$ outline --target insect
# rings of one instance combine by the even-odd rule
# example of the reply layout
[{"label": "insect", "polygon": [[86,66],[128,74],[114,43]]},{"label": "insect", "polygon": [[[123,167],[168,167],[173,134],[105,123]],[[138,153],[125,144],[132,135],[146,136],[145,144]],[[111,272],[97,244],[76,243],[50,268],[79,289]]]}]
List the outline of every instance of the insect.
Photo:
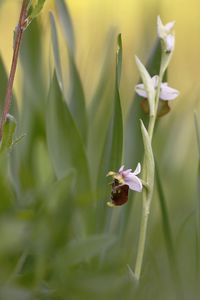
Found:
[{"label": "insect", "polygon": [[118,180],[114,178],[112,183],[111,184],[112,188],[111,195],[111,202],[108,203],[108,206],[110,203],[110,206],[119,206],[125,204],[128,200],[128,196],[129,186],[126,184],[120,184]]}]

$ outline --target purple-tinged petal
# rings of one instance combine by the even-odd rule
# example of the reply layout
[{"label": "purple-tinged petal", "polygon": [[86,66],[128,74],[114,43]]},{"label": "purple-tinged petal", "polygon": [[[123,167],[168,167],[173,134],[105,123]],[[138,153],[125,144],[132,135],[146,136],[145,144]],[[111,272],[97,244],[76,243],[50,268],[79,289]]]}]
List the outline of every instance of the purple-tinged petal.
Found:
[{"label": "purple-tinged petal", "polygon": [[170,87],[169,86],[165,84],[161,84],[160,97],[160,99],[165,100],[173,100],[179,95],[179,91]]},{"label": "purple-tinged petal", "polygon": [[130,173],[125,179],[124,181],[126,185],[127,184],[129,187],[129,188],[135,191],[140,192],[142,191],[142,183],[140,179],[132,173]]},{"label": "purple-tinged petal", "polygon": [[122,172],[121,173],[124,178],[130,173],[132,172],[132,169],[129,169],[125,170]]},{"label": "purple-tinged petal", "polygon": [[137,84],[135,88],[135,92],[140,96],[146,98],[147,98],[147,94],[144,87],[144,84]]}]

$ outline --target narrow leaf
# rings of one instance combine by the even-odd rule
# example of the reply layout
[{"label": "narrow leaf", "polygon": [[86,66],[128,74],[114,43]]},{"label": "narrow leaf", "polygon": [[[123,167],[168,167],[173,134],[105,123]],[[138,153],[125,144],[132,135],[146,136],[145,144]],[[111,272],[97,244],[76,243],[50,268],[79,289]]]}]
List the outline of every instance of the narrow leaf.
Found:
[{"label": "narrow leaf", "polygon": [[91,168],[93,182],[96,184],[97,177],[99,164],[104,144],[110,118],[112,112],[113,90],[113,74],[112,70],[113,60],[113,52],[116,35],[115,31],[113,29],[108,35],[106,39],[106,46],[103,52],[105,56],[103,62],[102,67],[97,86],[96,88],[89,107],[88,118],[89,119],[88,123],[93,125],[88,127],[88,155],[90,158],[90,170]]},{"label": "narrow leaf", "polygon": [[27,16],[30,17],[32,19],[36,17],[41,11],[43,7],[46,0],[32,0],[31,11],[30,15]]},{"label": "narrow leaf", "polygon": [[87,116],[85,102],[85,98],[82,84],[80,76],[73,57],[69,52],[69,57],[70,77],[70,81],[71,79],[70,86],[70,90],[68,98],[69,98],[69,108],[73,116],[79,130],[82,138],[86,145],[87,137],[87,126],[88,128],[87,120]]},{"label": "narrow leaf", "polygon": [[102,154],[102,160],[100,164],[100,176],[104,177],[109,170],[116,170],[121,164],[122,157],[123,141],[123,126],[122,113],[120,97],[119,90],[119,81],[121,74],[122,55],[122,51],[121,34],[118,37],[118,43],[117,48],[118,46],[116,57],[116,62],[115,85],[115,89],[114,102],[113,115],[111,120],[110,125]]},{"label": "narrow leaf", "polygon": [[80,136],[71,114],[60,90],[55,74],[54,75],[50,88],[48,100],[46,121],[47,135],[47,140],[50,154],[53,164],[56,173],[58,178],[62,178],[70,169],[74,169],[76,174],[78,183],[76,187],[78,195],[84,199],[89,197],[90,193],[90,181],[89,176],[88,165],[83,144]]},{"label": "narrow leaf", "polygon": [[65,37],[68,43],[68,47],[71,54],[72,55],[74,55],[75,51],[75,40],[74,31],[71,18],[69,12],[68,8],[64,0],[56,0],[56,6],[58,10],[58,12]]},{"label": "narrow leaf", "polygon": [[196,200],[195,215],[195,219],[196,243],[196,261],[197,275],[199,279],[200,271],[200,259],[199,255],[200,245],[200,199],[199,201],[200,197],[200,125],[199,121],[196,110],[194,113],[194,120],[196,132],[196,136],[198,149],[198,168],[197,173],[196,192]]},{"label": "narrow leaf", "polygon": [[64,89],[63,88],[63,84],[62,73],[61,64],[59,48],[57,32],[55,21],[54,17],[52,13],[49,14],[50,18],[51,29],[52,41],[53,51],[55,64],[55,68],[58,81],[60,88]]},{"label": "narrow leaf", "polygon": [[114,107],[114,111],[112,129],[112,146],[110,156],[110,169],[116,170],[121,164],[122,157],[123,143],[123,127],[122,112],[120,96],[119,91],[119,87],[121,75],[122,59],[122,46],[121,35],[122,34],[118,35],[118,43],[117,48],[118,46],[116,57],[116,75],[115,92]]},{"label": "narrow leaf", "polygon": [[158,166],[156,162],[155,163],[155,175],[157,186],[158,195],[159,197],[159,201],[161,213],[162,219],[161,217],[163,227],[163,231],[165,239],[167,252],[167,253],[172,266],[175,262],[175,254],[173,242],[172,233],[171,228],[170,221],[167,208],[167,204],[163,188],[161,180],[161,175],[160,177]]},{"label": "narrow leaf", "polygon": [[116,57],[116,63],[115,84],[115,88],[113,114],[111,118],[110,123],[105,141],[104,146],[101,157],[98,176],[98,184],[104,186],[103,191],[97,196],[102,199],[99,202],[98,217],[101,218],[99,222],[100,224],[103,220],[102,216],[104,213],[106,200],[104,203],[105,197],[108,197],[108,192],[106,188],[106,177],[105,177],[109,170],[117,170],[121,165],[122,160],[123,140],[123,124],[121,104],[119,90],[119,80],[121,75],[122,55],[122,50],[121,35],[118,36],[118,41]]},{"label": "narrow leaf", "polygon": [[28,12],[28,22],[27,26],[39,15],[43,8],[44,4],[46,0],[34,0],[30,1],[30,8]]},{"label": "narrow leaf", "polygon": [[63,0],[56,0],[56,4],[58,11],[62,27],[67,44],[69,60],[69,69],[70,81],[69,92],[66,97],[66,99],[69,104],[69,108],[73,116],[79,130],[82,138],[86,145],[87,139],[87,117],[85,101],[85,97],[80,75],[78,69],[76,65],[75,56],[75,40],[73,27],[70,15],[67,6]]}]

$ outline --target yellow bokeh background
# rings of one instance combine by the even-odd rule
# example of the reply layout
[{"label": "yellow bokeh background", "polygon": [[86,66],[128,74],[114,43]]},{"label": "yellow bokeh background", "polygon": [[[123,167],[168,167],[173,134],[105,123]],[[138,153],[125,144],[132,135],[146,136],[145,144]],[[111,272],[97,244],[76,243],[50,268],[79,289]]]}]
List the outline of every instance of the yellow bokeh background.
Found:
[{"label": "yellow bokeh background", "polygon": [[[176,46],[174,55],[169,68],[169,80],[172,85],[180,90],[182,95],[187,95],[187,99],[193,96],[193,91],[198,89],[200,74],[199,62],[200,44],[199,40],[200,28],[200,24],[199,1],[195,0],[188,1],[150,0],[120,0],[116,1],[110,0],[105,1],[97,0],[69,0],[68,3],[75,28],[78,47],[78,63],[83,77],[85,75],[88,65],[92,66],[90,72],[86,77],[90,77],[98,66],[101,60],[102,52],[106,49],[105,38],[110,28],[115,27],[117,32],[122,32],[124,56],[123,64],[122,91],[130,99],[134,85],[137,80],[137,73],[134,60],[134,55],[137,55],[145,62],[153,46],[156,35],[156,16],[160,15],[164,23],[174,20],[176,21]],[[129,91],[124,91],[123,86]]]},{"label": "yellow bokeh background", "polygon": [[[178,114],[180,119],[185,118],[181,126],[181,131],[177,133],[179,135],[180,145],[185,141],[189,145],[191,136],[190,131],[194,132],[193,123],[193,111],[199,107],[198,102],[200,70],[200,42],[199,38],[200,34],[200,5],[198,0],[177,0],[175,1],[169,0],[78,0],[68,0],[67,2],[75,30],[76,44],[77,48],[76,59],[78,68],[80,72],[88,104],[98,83],[100,71],[103,63],[103,59],[107,50],[107,40],[110,30],[114,28],[116,37],[118,33],[122,33],[123,49],[123,66],[121,86],[121,96],[124,114],[128,112],[133,97],[134,87],[138,79],[138,74],[134,60],[134,54],[138,55],[143,62],[147,60],[156,38],[156,18],[159,14],[164,23],[174,20],[176,21],[175,32],[176,30],[176,48],[169,69],[169,85],[180,90],[181,94],[178,100],[171,104],[174,112],[169,117],[163,118],[163,124],[173,122],[173,118]],[[12,46],[13,30],[16,26],[20,10],[21,0],[1,0],[0,5],[0,51],[6,66],[7,70],[9,70],[12,54]],[[57,15],[54,0],[47,0],[43,11],[39,17],[39,21],[44,32],[44,48],[47,54],[46,59],[48,62],[51,48],[49,16],[50,10]],[[19,102],[22,83],[22,76],[20,70],[20,66],[18,66],[14,88]],[[61,49],[65,48],[60,30],[60,39]],[[113,44],[113,62],[114,66],[115,51],[115,47]],[[63,65],[65,70],[66,63],[63,55]],[[176,158],[180,160],[180,153]],[[44,72],[44,77],[49,75]],[[187,146],[185,150],[187,153]]]},{"label": "yellow bokeh background", "polygon": [[[131,97],[130,93],[137,76],[134,60],[135,53],[145,61],[153,45],[156,34],[156,16],[160,15],[164,23],[172,20],[176,20],[176,49],[171,63],[169,72],[170,82],[179,89],[183,95],[192,92],[194,88],[198,88],[198,79],[200,74],[199,65],[199,56],[200,48],[199,35],[200,31],[199,4],[198,0],[183,1],[151,0],[84,0],[68,0],[67,2],[71,15],[75,30],[77,49],[77,62],[86,90],[86,94],[91,94],[88,90],[93,88],[89,86],[91,83],[91,78],[96,78],[106,47],[106,37],[111,28],[115,28],[117,34],[118,32],[122,33],[124,54],[123,67],[123,73],[125,78],[130,83],[125,85],[128,90],[128,97]],[[7,69],[9,69],[12,53],[12,42],[13,30],[17,23],[21,1],[19,0],[1,0],[0,13],[0,37],[1,43],[0,50],[6,65]],[[43,12],[40,17],[40,21],[43,22],[43,27],[49,27],[48,16],[49,11],[54,9],[54,0],[47,0]]]}]

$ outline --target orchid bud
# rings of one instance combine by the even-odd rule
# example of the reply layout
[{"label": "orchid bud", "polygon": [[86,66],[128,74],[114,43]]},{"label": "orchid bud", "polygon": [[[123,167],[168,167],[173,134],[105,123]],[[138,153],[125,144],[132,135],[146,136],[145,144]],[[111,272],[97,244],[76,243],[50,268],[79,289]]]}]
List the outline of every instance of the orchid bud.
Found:
[{"label": "orchid bud", "polygon": [[175,21],[170,22],[165,25],[164,26],[161,20],[159,15],[158,17],[157,20],[157,29],[158,37],[161,39],[162,43],[163,50],[167,53],[171,53],[174,49],[175,43],[175,37],[173,29],[175,22]]}]

